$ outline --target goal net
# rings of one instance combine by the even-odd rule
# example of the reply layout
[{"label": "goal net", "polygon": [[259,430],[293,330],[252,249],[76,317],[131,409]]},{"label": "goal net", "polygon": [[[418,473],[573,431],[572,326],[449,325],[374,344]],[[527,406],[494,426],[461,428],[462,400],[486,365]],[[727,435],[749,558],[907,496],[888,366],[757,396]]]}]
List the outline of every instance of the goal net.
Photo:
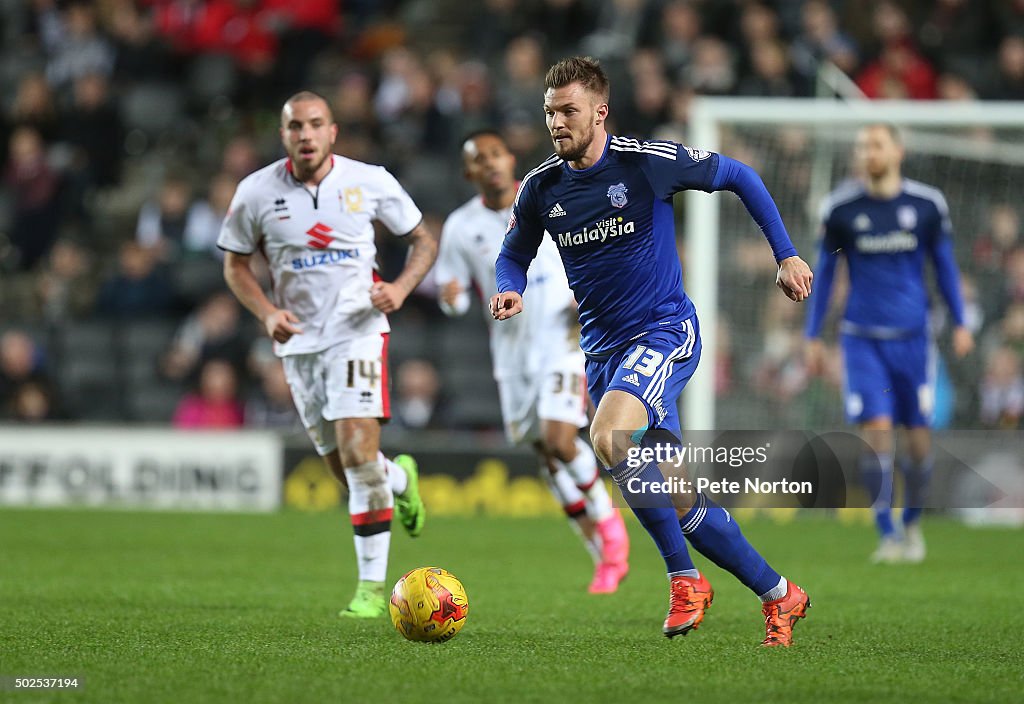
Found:
[{"label": "goal net", "polygon": [[[903,176],[939,187],[947,198],[953,223],[956,256],[964,277],[964,292],[979,348],[966,362],[953,362],[947,345],[948,325],[943,325],[944,302],[933,295],[941,363],[936,408],[937,420],[951,427],[969,428],[982,426],[981,377],[999,349],[1006,347],[1006,317],[1024,313],[1014,308],[1014,295],[1024,298],[1024,255],[1015,254],[1024,200],[1024,109],[1013,104],[721,99],[699,99],[692,110],[688,145],[717,151],[750,164],[759,172],[776,200],[796,247],[813,268],[817,259],[818,212],[824,196],[851,173],[853,139],[859,126],[884,121],[900,127],[907,150]],[[774,286],[775,267],[769,248],[737,197],[728,193],[710,195],[697,192],[686,195],[685,284],[700,313],[704,346],[700,368],[684,394],[682,419],[690,430],[785,429],[820,430],[843,427],[840,362],[835,347],[835,332],[845,295],[842,264],[833,287],[831,314],[825,328],[830,360],[822,377],[808,377],[803,364],[802,331],[809,306],[790,302]],[[1015,349],[1024,353],[1024,329]],[[1023,290],[1014,292],[1014,276]]]}]

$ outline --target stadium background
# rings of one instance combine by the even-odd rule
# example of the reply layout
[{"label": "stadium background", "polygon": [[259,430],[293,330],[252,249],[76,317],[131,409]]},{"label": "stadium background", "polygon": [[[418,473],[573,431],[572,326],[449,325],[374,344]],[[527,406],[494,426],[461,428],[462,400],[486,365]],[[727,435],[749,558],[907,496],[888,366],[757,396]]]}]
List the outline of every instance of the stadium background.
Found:
[{"label": "stadium background", "polygon": [[[291,407],[279,368],[257,323],[225,293],[214,239],[237,180],[281,154],[276,130],[281,101],[302,86],[328,96],[340,127],[337,152],[387,166],[412,194],[436,232],[447,213],[472,194],[460,175],[459,136],[489,125],[502,130],[518,158],[520,175],[550,151],[539,109],[543,72],[551,60],[579,51],[601,57],[612,78],[612,129],[618,133],[686,140],[688,111],[695,96],[811,97],[857,89],[820,81],[822,67],[847,75],[867,97],[960,101],[1024,99],[1024,3],[1009,0],[912,2],[620,0],[354,1],[197,0],[11,0],[1,3],[4,96],[0,159],[4,166],[0,205],[0,419],[15,426],[66,422],[194,427],[201,424],[183,406],[205,406],[223,427],[272,430],[287,439],[289,472],[311,454]],[[1024,250],[1020,242],[1020,208],[1005,170],[960,163],[947,165],[939,186],[959,188],[951,198],[969,317],[981,345],[970,361],[946,366],[940,378],[940,429],[1017,429],[1024,406]],[[462,476],[477,470],[480,455],[496,457],[515,474],[534,471],[528,454],[502,448],[499,408],[479,309],[453,321],[440,314],[429,277],[392,320],[391,371],[395,417],[384,438],[388,449],[438,448],[437,463]],[[838,365],[821,379],[808,379],[798,350],[803,309],[773,304],[771,264],[756,233],[736,226],[724,236],[718,354],[714,366],[720,428],[842,427]],[[809,143],[789,134],[733,135],[723,150],[759,167],[805,257],[814,260],[814,222],[791,194],[827,191],[829,182],[808,183]],[[399,271],[406,249],[385,233],[378,239],[385,278]],[[848,142],[834,145],[833,179],[847,172]],[[935,162],[910,160],[907,174],[929,180]]]}]

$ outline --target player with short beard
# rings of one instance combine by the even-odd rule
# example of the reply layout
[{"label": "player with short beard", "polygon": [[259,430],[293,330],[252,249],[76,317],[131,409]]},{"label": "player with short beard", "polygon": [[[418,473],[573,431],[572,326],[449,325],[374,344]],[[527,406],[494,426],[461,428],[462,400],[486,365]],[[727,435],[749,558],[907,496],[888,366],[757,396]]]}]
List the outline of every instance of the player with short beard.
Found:
[{"label": "player with short beard", "polygon": [[[591,428],[593,447],[663,556],[670,579],[670,608],[662,630],[668,638],[698,628],[713,597],[712,588],[689,557],[686,540],[715,563],[731,572],[761,599],[767,628],[763,646],[790,646],[793,626],[810,604],[806,592],[774,571],[745,538],[728,512],[702,494],[656,495],[630,492],[631,479],[660,483],[664,478],[656,463],[629,467],[628,451],[634,446],[680,445],[677,397],[695,370],[700,353],[699,328],[694,306],[683,290],[676,245],[672,196],[686,189],[735,191],[764,233],[778,262],[777,285],[795,302],[810,295],[812,274],[794,248],[771,196],[753,169],[724,156],[664,141],[641,141],[607,134],[609,83],[598,62],[588,57],[573,57],[554,64],[546,75],[543,108],[555,153],[522,179],[496,269],[498,293],[491,300],[492,315],[504,321],[522,311],[528,268],[547,232],[555,240],[579,309],[582,347],[586,354],[589,391],[597,409]],[[607,222],[618,223],[612,236],[592,238],[578,235]]]}]

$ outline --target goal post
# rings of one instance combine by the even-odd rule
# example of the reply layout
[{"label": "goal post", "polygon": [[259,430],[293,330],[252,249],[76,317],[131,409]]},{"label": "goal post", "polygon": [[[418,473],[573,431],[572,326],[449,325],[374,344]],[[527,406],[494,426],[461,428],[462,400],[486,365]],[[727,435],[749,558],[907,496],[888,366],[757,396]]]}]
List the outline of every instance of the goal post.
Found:
[{"label": "goal post", "polygon": [[[817,256],[814,233],[819,202],[843,177],[849,177],[850,152],[857,127],[884,121],[902,129],[908,152],[903,175],[932,184],[946,192],[956,233],[963,237],[975,234],[963,228],[964,211],[977,207],[978,197],[1019,205],[1024,200],[1016,191],[1024,181],[1024,103],[717,98],[696,98],[690,111],[688,146],[718,152],[753,164],[772,192],[801,256],[813,267]],[[735,312],[739,318],[758,320],[746,311],[747,305],[768,313],[768,294],[759,289],[745,304],[722,301],[723,269],[736,264],[733,252],[722,249],[728,236],[755,241],[760,235],[735,196],[691,191],[685,195],[685,286],[699,311],[704,359],[682,396],[682,418],[686,430],[723,430],[723,419],[716,416],[716,358],[720,321]],[[780,422],[767,411],[747,416],[748,423],[763,417],[767,426]],[[737,323],[736,333],[750,338],[748,329]],[[799,306],[801,325],[807,307]],[[769,263],[770,251],[762,240]],[[910,162],[916,156],[928,161]],[[750,350],[739,346],[737,353]]]}]

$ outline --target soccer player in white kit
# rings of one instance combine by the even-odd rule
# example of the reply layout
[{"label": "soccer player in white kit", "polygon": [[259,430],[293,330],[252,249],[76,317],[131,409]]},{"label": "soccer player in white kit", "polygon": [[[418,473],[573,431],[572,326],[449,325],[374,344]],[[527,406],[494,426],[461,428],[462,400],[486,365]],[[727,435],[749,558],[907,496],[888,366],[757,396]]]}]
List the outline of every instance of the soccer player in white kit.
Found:
[{"label": "soccer player in white kit", "polygon": [[[381,422],[389,417],[387,354],[389,326],[386,314],[396,311],[433,265],[437,252],[437,239],[423,226],[421,212],[393,176],[384,169],[331,153],[338,129],[326,100],[307,90],[293,95],[282,108],[280,134],[287,156],[255,172],[240,182],[217,243],[225,251],[224,276],[233,293],[263,324],[282,360],[294,402],[310,437],[337,479],[347,486],[359,576],[356,594],[342,616],[379,617],[388,613],[385,582],[393,510],[412,536],[420,533],[424,516],[414,460],[404,455],[388,461],[379,451]],[[374,219],[411,244],[406,266],[393,283],[380,280],[375,271]],[[272,278],[272,298],[267,298],[251,268],[251,257],[258,252],[267,260]]]},{"label": "soccer player in white kit", "polygon": [[[628,571],[628,537],[620,512],[612,506],[592,449],[578,435],[578,429],[587,426],[585,358],[579,346],[576,307],[556,246],[549,240],[541,247],[529,274],[529,311],[496,327],[490,315],[484,315],[489,325],[494,375],[498,385],[506,436],[512,444],[532,443],[542,463],[542,474],[594,558],[596,568],[589,589],[590,593],[613,593]],[[485,301],[496,293],[495,263],[502,244],[518,184],[514,178],[515,158],[497,132],[485,130],[473,133],[463,141],[462,156],[465,176],[480,194],[452,212],[444,224],[435,276],[440,289],[441,308],[449,315],[463,315],[470,306],[468,289],[474,282]]]}]

